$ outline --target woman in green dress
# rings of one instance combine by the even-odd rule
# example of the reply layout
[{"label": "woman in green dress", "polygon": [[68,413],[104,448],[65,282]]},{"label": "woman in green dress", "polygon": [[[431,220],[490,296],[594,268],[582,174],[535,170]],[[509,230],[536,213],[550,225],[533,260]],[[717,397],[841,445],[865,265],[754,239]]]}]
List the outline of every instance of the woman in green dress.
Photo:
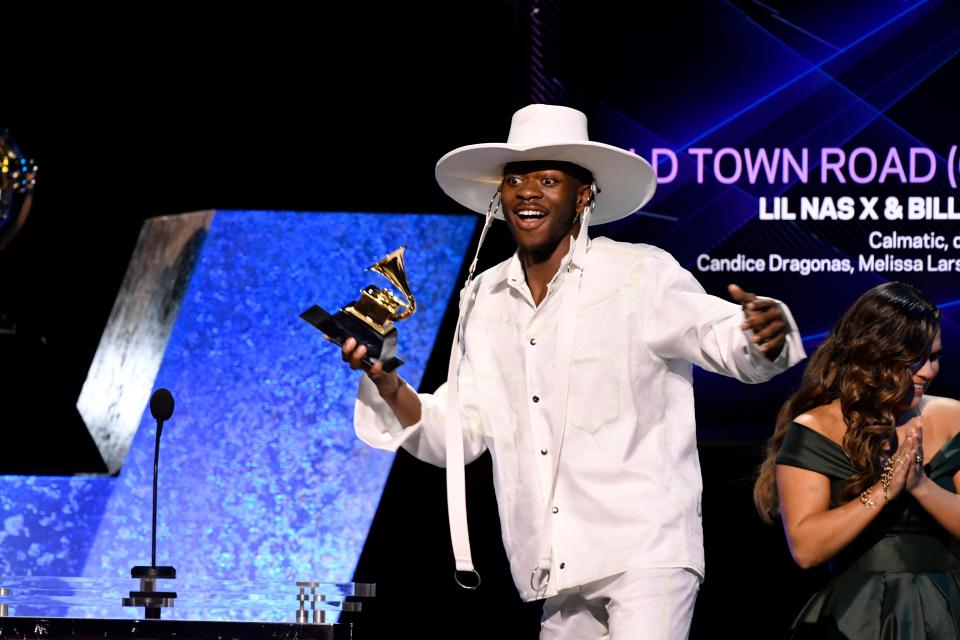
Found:
[{"label": "woman in green dress", "polygon": [[762,517],[769,522],[780,515],[793,559],[804,569],[829,561],[832,580],[809,600],[791,627],[790,638],[897,639],[960,639],[960,401],[925,395],[925,390],[940,370],[940,312],[918,289],[892,281],[869,290],[852,305],[811,358],[799,388],[782,408],[755,486],[755,502]]}]

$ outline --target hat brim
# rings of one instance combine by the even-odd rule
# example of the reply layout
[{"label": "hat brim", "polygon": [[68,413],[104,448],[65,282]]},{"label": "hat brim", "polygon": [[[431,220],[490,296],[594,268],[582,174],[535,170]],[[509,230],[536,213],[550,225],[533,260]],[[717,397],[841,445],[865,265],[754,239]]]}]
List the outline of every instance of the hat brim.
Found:
[{"label": "hat brim", "polygon": [[[441,158],[436,165],[436,179],[445,193],[462,205],[481,214],[485,213],[502,180],[504,166],[510,162],[552,160],[570,162],[583,167],[592,173],[600,192],[590,218],[590,225],[607,223],[624,218],[639,209],[652,198],[656,187],[656,176],[650,164],[640,156],[617,147],[596,142],[575,141],[568,143],[558,143],[542,146],[527,147],[500,143],[470,145],[453,150]],[[498,212],[496,218],[503,219],[502,212]]]}]

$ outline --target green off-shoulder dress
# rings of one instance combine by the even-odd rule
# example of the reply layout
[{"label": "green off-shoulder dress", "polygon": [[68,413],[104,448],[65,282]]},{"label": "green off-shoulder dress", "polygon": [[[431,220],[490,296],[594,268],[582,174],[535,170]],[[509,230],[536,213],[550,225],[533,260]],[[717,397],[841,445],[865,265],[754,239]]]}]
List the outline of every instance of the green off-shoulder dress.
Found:
[{"label": "green off-shoulder dress", "polygon": [[[960,640],[960,542],[949,534],[908,493],[904,492],[883,508],[874,521],[830,563],[832,580],[808,601],[794,623],[787,637],[796,639],[819,638],[857,640]],[[833,504],[840,504],[839,493],[842,483],[856,472],[852,463],[838,444],[808,427],[793,422],[789,429],[776,459],[777,463],[811,470],[829,477]],[[926,474],[941,487],[955,493],[952,477],[960,468],[960,437],[958,433],[925,466]]]}]

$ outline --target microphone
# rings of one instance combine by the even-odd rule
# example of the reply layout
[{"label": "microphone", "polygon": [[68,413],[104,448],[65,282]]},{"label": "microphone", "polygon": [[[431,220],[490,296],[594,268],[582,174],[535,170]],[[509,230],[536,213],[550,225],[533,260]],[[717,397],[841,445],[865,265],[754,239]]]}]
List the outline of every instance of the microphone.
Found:
[{"label": "microphone", "polygon": [[174,400],[170,391],[165,388],[160,388],[155,391],[150,400],[150,410],[153,417],[160,423],[170,419],[173,413],[174,407]]},{"label": "microphone", "polygon": [[150,410],[152,415],[157,422],[153,482],[153,505],[151,566],[156,567],[156,533],[157,511],[158,469],[159,452],[163,423],[172,416],[174,408],[174,400],[170,391],[165,388],[160,388],[155,391],[150,400]]},{"label": "microphone", "polygon": [[145,607],[145,619],[160,619],[160,612],[162,607],[172,607],[176,592],[157,592],[157,580],[162,579],[176,579],[176,569],[171,566],[157,566],[156,559],[158,468],[160,441],[163,423],[172,417],[174,406],[174,400],[170,391],[165,388],[159,388],[152,395],[149,404],[151,414],[157,423],[155,449],[153,483],[151,566],[134,566],[131,571],[131,577],[140,579],[140,591],[130,591],[130,598],[124,598],[122,604],[128,606]]}]

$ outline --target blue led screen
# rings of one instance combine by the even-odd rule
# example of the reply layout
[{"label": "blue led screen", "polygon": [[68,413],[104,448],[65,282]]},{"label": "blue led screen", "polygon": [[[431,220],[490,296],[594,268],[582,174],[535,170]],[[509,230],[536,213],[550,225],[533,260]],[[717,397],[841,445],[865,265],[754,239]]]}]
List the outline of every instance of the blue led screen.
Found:
[{"label": "blue led screen", "polygon": [[[160,463],[158,564],[175,565],[181,578],[196,580],[224,578],[269,581],[313,580],[350,581],[394,456],[368,448],[355,438],[351,421],[358,374],[341,363],[337,349],[297,315],[314,303],[332,312],[356,298],[365,285],[389,286],[381,275],[363,269],[402,244],[406,246],[405,265],[419,311],[398,324],[404,378],[415,386],[419,384],[478,216],[242,211],[217,211],[188,286],[154,386],[171,389],[177,402],[173,417],[164,427]],[[0,575],[64,575],[124,578],[132,566],[150,563],[151,484],[155,424],[147,410],[118,478],[0,477]]]},{"label": "blue led screen", "polygon": [[[643,212],[596,231],[622,241],[650,243],[670,251],[713,294],[726,297],[729,282],[790,304],[810,354],[846,308],[865,290],[890,279],[914,283],[942,308],[944,345],[957,343],[960,262],[960,125],[950,104],[960,73],[960,14],[955,3],[914,0],[779,2],[728,1],[649,7],[644,4],[584,11],[559,38],[570,54],[543,75],[539,99],[576,104],[589,113],[591,138],[637,151],[657,166],[659,188]],[[769,436],[777,410],[798,381],[803,365],[765,384],[748,386],[697,370],[697,411],[700,439],[758,440]],[[929,393],[951,397],[960,396],[960,369],[944,366]]]}]

